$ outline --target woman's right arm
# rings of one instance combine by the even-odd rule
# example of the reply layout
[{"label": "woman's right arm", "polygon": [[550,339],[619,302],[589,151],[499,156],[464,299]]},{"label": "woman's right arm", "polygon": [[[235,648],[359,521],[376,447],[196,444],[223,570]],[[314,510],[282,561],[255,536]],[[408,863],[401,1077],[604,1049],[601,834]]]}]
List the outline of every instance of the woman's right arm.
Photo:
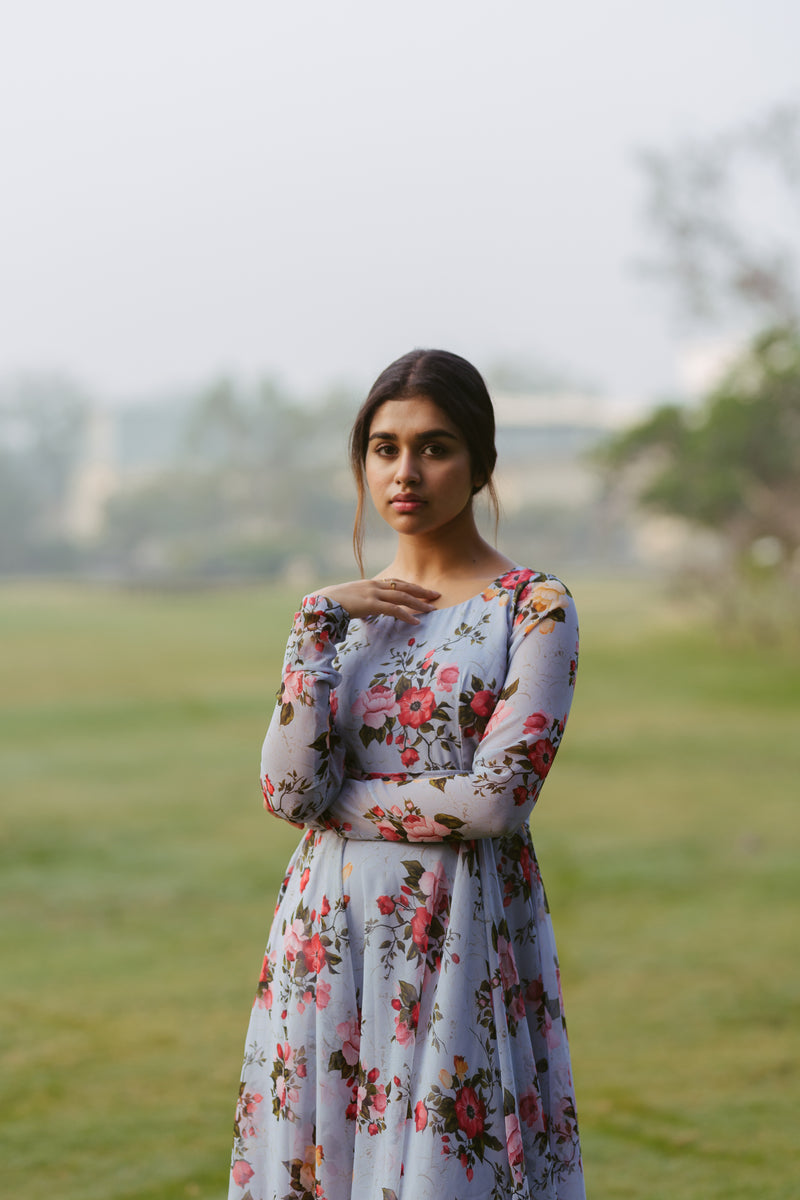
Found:
[{"label": "woman's right arm", "polygon": [[337,643],[345,638],[350,618],[386,614],[416,624],[415,612],[428,610],[427,599],[439,595],[403,581],[361,580],[339,585],[305,597],[295,616],[285,655],[278,702],[262,748],[261,781],[266,809],[291,823],[323,826],[317,819],[338,795],[342,785],[344,756],[335,731],[331,694],[340,679],[333,665]]},{"label": "woman's right arm", "polygon": [[262,748],[261,781],[265,807],[274,814],[294,824],[309,824],[328,807],[340,790],[343,776],[343,757],[335,736],[330,694],[340,680],[333,666],[337,643],[345,637],[350,617],[341,605],[323,595],[310,595],[304,598],[294,620],[284,659],[282,677],[277,704]]}]

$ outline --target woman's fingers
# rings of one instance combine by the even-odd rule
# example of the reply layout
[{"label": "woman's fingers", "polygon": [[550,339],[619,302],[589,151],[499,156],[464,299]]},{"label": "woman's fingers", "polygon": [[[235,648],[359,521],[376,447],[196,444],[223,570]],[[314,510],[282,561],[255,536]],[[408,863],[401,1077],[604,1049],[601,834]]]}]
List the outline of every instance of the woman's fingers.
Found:
[{"label": "woman's fingers", "polygon": [[360,618],[375,615],[389,615],[413,624],[418,623],[415,613],[424,613],[432,610],[433,606],[430,602],[436,599],[440,593],[411,582],[395,578],[380,578],[373,580],[360,580],[321,589],[320,592],[338,603],[349,612],[351,616]]}]

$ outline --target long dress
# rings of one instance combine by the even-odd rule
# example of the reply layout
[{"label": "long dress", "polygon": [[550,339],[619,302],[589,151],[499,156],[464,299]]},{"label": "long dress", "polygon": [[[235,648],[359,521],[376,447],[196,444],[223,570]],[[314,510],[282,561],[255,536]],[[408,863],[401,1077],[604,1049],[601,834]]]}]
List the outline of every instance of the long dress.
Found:
[{"label": "long dress", "polygon": [[555,577],[517,567],[465,602],[422,615],[416,627],[385,616],[356,620],[324,596],[306,596],[296,616],[286,652],[279,701],[262,750],[262,783],[267,809],[288,821],[309,826],[290,862],[278,901],[251,1017],[235,1125],[229,1200],[583,1200],[585,1194],[559,972],[549,913],[527,822],[560,743],[572,697],[577,661],[577,624],[571,594]]}]

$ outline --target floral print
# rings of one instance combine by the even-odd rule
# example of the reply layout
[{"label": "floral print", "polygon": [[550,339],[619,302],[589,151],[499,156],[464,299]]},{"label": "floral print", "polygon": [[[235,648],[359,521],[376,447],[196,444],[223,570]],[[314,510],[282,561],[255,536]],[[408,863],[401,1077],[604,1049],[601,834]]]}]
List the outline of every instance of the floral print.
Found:
[{"label": "floral print", "polygon": [[467,602],[425,614],[415,628],[386,617],[355,620],[325,597],[305,597],[289,638],[278,702],[262,754],[262,790],[268,811],[307,828],[284,878],[253,1007],[235,1124],[229,1200],[583,1200],[584,1188],[560,981],[549,911],[527,823],[563,737],[577,669],[577,624],[570,592],[554,577],[515,567]]}]

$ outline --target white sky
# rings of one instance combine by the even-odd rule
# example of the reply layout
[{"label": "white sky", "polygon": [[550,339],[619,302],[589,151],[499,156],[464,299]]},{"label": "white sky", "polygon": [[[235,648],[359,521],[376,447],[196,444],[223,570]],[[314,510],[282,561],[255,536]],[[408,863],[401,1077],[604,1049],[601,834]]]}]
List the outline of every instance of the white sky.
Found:
[{"label": "white sky", "polygon": [[273,372],[301,390],[345,378],[366,385],[387,362],[414,345],[442,345],[486,367],[501,357],[540,363],[619,395],[667,393],[676,386],[676,362],[687,332],[676,328],[669,294],[636,278],[631,262],[649,247],[642,214],[644,187],[633,158],[636,147],[666,148],[679,138],[722,130],[800,96],[800,5],[794,0],[584,0],[558,5],[537,0],[308,0],[8,0],[0,6],[0,372],[55,369],[119,398],[203,381],[225,370],[244,377]]}]

